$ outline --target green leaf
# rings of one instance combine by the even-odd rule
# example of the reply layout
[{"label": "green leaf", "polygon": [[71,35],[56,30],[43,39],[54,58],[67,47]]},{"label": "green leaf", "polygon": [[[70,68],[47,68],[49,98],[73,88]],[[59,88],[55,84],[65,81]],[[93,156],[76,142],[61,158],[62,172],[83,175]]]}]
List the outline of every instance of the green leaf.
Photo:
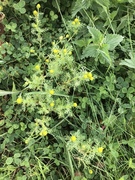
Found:
[{"label": "green leaf", "polygon": [[88,45],[83,51],[83,55],[82,53],[81,59],[89,57],[97,57],[98,55],[98,54],[97,50],[99,46],[97,45],[92,44]]},{"label": "green leaf", "polygon": [[21,0],[18,2],[18,3],[13,5],[14,9],[18,11],[22,14],[24,14],[26,11],[25,7],[24,9],[25,3],[25,1]]},{"label": "green leaf", "polygon": [[105,38],[106,43],[105,41],[105,43],[109,45],[109,50],[112,50],[110,51],[114,50],[117,45],[119,45],[119,43],[123,40],[123,36],[116,34],[107,34]]},{"label": "green leaf", "polygon": [[75,4],[72,11],[72,17],[74,17],[80,10],[84,9],[88,9],[93,1],[94,0],[77,0],[75,3]]},{"label": "green leaf", "polygon": [[13,160],[13,158],[12,157],[8,157],[6,161],[7,166],[8,165],[12,164]]},{"label": "green leaf", "polygon": [[0,126],[3,126],[5,124],[5,120],[0,120]]},{"label": "green leaf", "polygon": [[135,69],[135,58],[131,59],[126,59],[121,61],[120,64],[120,65],[124,65],[130,68],[131,68]]},{"label": "green leaf", "polygon": [[90,39],[82,38],[84,39],[77,40],[73,43],[77,45],[80,47],[86,47],[91,41],[91,39]]},{"label": "green leaf", "polygon": [[19,7],[24,7],[25,5],[25,1],[21,0],[20,0],[19,4],[18,2]]},{"label": "green leaf", "polygon": [[107,7],[108,8],[110,4],[110,1],[108,0],[96,0],[96,3],[103,7]]},{"label": "green leaf", "polygon": [[0,96],[2,96],[10,94],[18,93],[19,92],[14,92],[8,91],[0,90]]},{"label": "green leaf", "polygon": [[102,33],[97,29],[92,27],[87,26],[89,33],[91,34],[93,43],[96,43],[100,45],[100,42],[101,44],[104,37]]},{"label": "green leaf", "polygon": [[129,176],[127,175],[125,175],[123,176],[118,180],[127,180]]},{"label": "green leaf", "polygon": [[14,105],[15,100],[16,102],[17,96],[16,98],[17,94],[18,93],[14,93],[16,92],[17,92],[14,81],[13,84],[12,91],[13,93],[14,92],[13,94],[12,92],[12,101]]},{"label": "green leaf", "polygon": [[108,48],[108,44],[103,44],[105,45],[102,45],[101,49],[98,49],[98,51],[102,57],[106,60],[106,62],[110,64],[110,66],[114,65],[112,64],[112,60],[109,53]]},{"label": "green leaf", "polygon": [[129,160],[129,168],[135,169],[135,163],[131,162],[134,160],[131,158]]}]

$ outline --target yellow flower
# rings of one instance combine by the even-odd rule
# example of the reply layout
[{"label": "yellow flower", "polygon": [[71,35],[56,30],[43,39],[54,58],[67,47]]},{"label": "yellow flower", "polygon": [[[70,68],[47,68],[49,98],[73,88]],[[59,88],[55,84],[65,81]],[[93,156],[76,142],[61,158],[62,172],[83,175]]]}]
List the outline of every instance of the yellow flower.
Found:
[{"label": "yellow flower", "polygon": [[61,36],[60,35],[59,40],[63,40],[63,36]]},{"label": "yellow flower", "polygon": [[28,144],[29,140],[30,139],[26,139],[25,142],[25,144]]},{"label": "yellow flower", "polygon": [[94,78],[91,72],[88,72],[87,75],[88,77],[91,81],[95,79]]},{"label": "yellow flower", "polygon": [[76,17],[72,23],[74,25],[80,25],[80,20],[77,18]]},{"label": "yellow flower", "polygon": [[46,59],[45,62],[49,63],[49,59]]},{"label": "yellow flower", "polygon": [[83,145],[81,146],[82,150],[86,150],[86,145]]},{"label": "yellow flower", "polygon": [[35,16],[39,15],[38,14],[38,13],[35,9],[33,12],[34,17]]},{"label": "yellow flower", "polygon": [[91,168],[89,171],[89,174],[93,174],[93,170]]},{"label": "yellow flower", "polygon": [[52,95],[54,95],[54,93],[55,93],[53,89],[48,92]]},{"label": "yellow flower", "polygon": [[75,142],[77,138],[75,137],[77,136],[72,135],[70,139],[72,142]]},{"label": "yellow flower", "polygon": [[55,42],[52,42],[52,45],[55,45]]},{"label": "yellow flower", "polygon": [[75,25],[75,22],[73,20],[72,24]]},{"label": "yellow flower", "polygon": [[30,49],[30,53],[35,53],[35,50],[34,49]]},{"label": "yellow flower", "polygon": [[20,97],[18,97],[16,101],[17,104],[21,104],[23,101],[24,100]]},{"label": "yellow flower", "polygon": [[39,26],[37,24],[33,23],[32,26],[33,28],[37,28]]},{"label": "yellow flower", "polygon": [[58,49],[54,49],[53,52],[54,54],[58,54],[59,52],[59,50]]},{"label": "yellow flower", "polygon": [[73,106],[76,107],[77,107],[77,103],[73,103]]},{"label": "yellow flower", "polygon": [[88,78],[87,73],[83,75],[83,78],[86,79]]},{"label": "yellow flower", "polygon": [[50,103],[50,106],[53,107],[54,107],[54,102]]},{"label": "yellow flower", "polygon": [[36,8],[39,9],[41,8],[41,5],[39,4],[37,4]]},{"label": "yellow flower", "polygon": [[69,55],[72,55],[72,51],[69,51]]},{"label": "yellow flower", "polygon": [[40,69],[40,65],[36,65],[35,68],[36,71],[39,71]]},{"label": "yellow flower", "polygon": [[69,38],[69,34],[68,35],[67,33],[66,38]]},{"label": "yellow flower", "polygon": [[40,136],[46,136],[48,133],[46,129],[44,129],[40,132]]},{"label": "yellow flower", "polygon": [[64,54],[68,53],[67,52],[67,49],[63,49]]},{"label": "yellow flower", "polygon": [[52,74],[54,73],[54,70],[52,69],[48,71]]},{"label": "yellow flower", "polygon": [[3,6],[0,5],[0,11],[4,10],[3,9]]},{"label": "yellow flower", "polygon": [[103,147],[99,147],[98,150],[99,153],[102,153],[104,148]]},{"label": "yellow flower", "polygon": [[78,18],[75,18],[74,21],[76,23],[80,22]]}]

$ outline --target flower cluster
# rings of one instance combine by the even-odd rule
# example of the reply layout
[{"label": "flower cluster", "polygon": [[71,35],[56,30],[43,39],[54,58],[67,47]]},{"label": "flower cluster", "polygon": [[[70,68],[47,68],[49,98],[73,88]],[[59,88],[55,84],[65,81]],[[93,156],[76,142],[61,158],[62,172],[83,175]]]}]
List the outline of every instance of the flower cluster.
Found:
[{"label": "flower cluster", "polygon": [[94,78],[91,72],[85,72],[83,76],[83,78],[89,80],[93,81],[94,79]]},{"label": "flower cluster", "polygon": [[80,20],[77,18],[75,18],[73,22],[72,20],[72,24],[75,25],[80,25]]}]

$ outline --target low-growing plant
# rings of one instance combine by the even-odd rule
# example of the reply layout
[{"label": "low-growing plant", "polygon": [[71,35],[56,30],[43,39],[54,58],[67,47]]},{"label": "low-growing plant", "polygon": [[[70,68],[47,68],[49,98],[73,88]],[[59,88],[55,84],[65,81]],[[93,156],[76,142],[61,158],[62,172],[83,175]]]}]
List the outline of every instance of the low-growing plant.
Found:
[{"label": "low-growing plant", "polygon": [[[33,2],[21,0],[19,1],[1,1],[0,7],[5,15],[3,21],[5,32],[1,35],[0,56],[0,93],[1,99],[0,106],[0,154],[1,158],[0,165],[0,179],[35,180],[47,179],[48,180],[54,179],[80,180],[99,179],[103,180],[108,179],[115,179],[119,180],[130,179],[134,179],[134,167],[135,169],[134,155],[135,147],[134,133],[135,97],[134,99],[135,88],[133,39],[134,35],[133,26],[129,24],[133,21],[133,16],[129,11],[133,12],[134,2],[129,0],[121,1],[98,1],[78,0],[75,2],[54,0],[56,1],[46,1],[34,0]],[[128,17],[127,23],[124,17]],[[67,7],[68,11],[64,12]]]}]

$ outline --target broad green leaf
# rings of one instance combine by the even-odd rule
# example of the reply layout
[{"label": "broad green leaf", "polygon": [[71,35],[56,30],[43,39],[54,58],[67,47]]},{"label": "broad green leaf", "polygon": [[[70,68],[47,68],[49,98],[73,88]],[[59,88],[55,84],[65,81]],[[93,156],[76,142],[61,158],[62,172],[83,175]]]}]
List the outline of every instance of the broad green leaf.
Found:
[{"label": "broad green leaf", "polygon": [[87,46],[83,51],[83,53],[81,57],[83,60],[83,58],[92,57],[97,57],[98,53],[97,50],[99,46],[97,45],[91,44]]},{"label": "broad green leaf", "polygon": [[130,68],[134,68],[135,70],[135,59],[124,59],[126,60],[122,60],[120,63],[120,65],[124,65]]},{"label": "broad green leaf", "polygon": [[90,39],[82,38],[84,39],[77,40],[73,43],[77,45],[80,47],[86,47],[91,41],[91,39]]},{"label": "broad green leaf", "polygon": [[123,40],[123,36],[116,34],[107,34],[105,38],[105,43],[109,45],[109,50],[112,50],[110,51],[114,50],[117,45],[119,45],[119,43]]},{"label": "broad green leaf", "polygon": [[100,45],[102,42],[104,37],[102,33],[97,29],[92,27],[87,26],[89,33],[91,34],[93,43],[95,43]]},{"label": "broad green leaf", "polygon": [[75,4],[72,11],[72,17],[74,17],[80,10],[84,9],[88,9],[90,6],[93,0],[77,0],[75,3]]}]

